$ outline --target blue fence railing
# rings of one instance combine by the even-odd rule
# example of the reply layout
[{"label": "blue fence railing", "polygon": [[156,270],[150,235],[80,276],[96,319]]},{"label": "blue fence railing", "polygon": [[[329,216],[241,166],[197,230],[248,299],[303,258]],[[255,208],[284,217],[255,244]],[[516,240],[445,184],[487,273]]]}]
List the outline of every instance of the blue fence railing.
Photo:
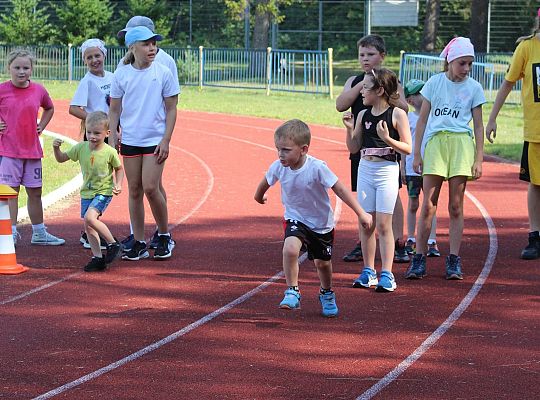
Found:
[{"label": "blue fence railing", "polygon": [[[332,48],[325,51],[304,51],[275,49],[257,50],[253,49],[189,48],[164,47],[162,48],[176,60],[180,85],[207,86],[266,90],[268,94],[272,91],[283,91],[332,95]],[[37,61],[33,73],[34,79],[53,80],[81,80],[87,70],[82,59],[79,48],[74,46],[27,46],[36,56]],[[126,52],[126,47],[108,46],[105,69],[113,72]],[[6,56],[15,46],[0,45],[0,67],[5,71]]]}]

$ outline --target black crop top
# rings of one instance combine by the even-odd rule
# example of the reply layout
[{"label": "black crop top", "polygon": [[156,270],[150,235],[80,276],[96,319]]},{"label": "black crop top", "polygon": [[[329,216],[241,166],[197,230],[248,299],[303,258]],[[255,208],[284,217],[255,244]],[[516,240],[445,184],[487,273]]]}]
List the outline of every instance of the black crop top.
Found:
[{"label": "black crop top", "polygon": [[390,134],[390,137],[396,140],[400,140],[398,131],[393,127],[392,118],[394,107],[390,107],[380,115],[374,116],[371,109],[366,110],[362,118],[362,148],[380,148],[389,147],[387,143],[382,140],[378,135],[376,129],[377,123],[382,120],[386,121],[387,126]]}]

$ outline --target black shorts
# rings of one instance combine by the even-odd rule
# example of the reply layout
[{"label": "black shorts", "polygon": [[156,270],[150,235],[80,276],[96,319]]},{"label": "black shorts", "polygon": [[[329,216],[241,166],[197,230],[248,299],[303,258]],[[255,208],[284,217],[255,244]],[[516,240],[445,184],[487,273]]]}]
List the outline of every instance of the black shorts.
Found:
[{"label": "black shorts", "polygon": [[143,147],[127,145],[122,143],[120,145],[120,154],[125,157],[137,157],[147,155],[153,155],[157,145],[153,146],[149,146]]},{"label": "black shorts", "polygon": [[413,198],[418,198],[422,189],[423,180],[423,176],[410,175],[406,175],[406,180],[408,197]]},{"label": "black shorts", "polygon": [[297,237],[302,241],[302,246],[301,251],[308,251],[308,258],[311,260],[317,259],[325,261],[331,260],[334,237],[334,230],[324,234],[316,233],[304,224],[300,222],[292,220],[284,220],[285,238],[292,236]]}]

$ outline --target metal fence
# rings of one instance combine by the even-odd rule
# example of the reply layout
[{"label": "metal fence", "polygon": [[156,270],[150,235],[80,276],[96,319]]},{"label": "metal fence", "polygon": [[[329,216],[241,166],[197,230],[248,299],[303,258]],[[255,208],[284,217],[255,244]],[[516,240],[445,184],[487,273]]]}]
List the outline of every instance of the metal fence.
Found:
[{"label": "metal fence", "polygon": [[[332,48],[325,51],[282,50],[269,48],[265,50],[209,48],[183,48],[163,47],[163,49],[176,60],[180,84],[203,87],[207,86],[266,90],[267,94],[273,91],[283,91],[332,95]],[[34,67],[33,78],[40,80],[81,80],[87,70],[78,47],[70,46],[46,46],[34,47],[30,46],[26,48],[35,53],[37,61]],[[114,71],[126,52],[126,48],[109,46],[105,63],[105,70]],[[6,71],[6,64],[7,55],[15,46],[0,45],[0,69]]]},{"label": "metal fence", "polygon": [[[477,53],[473,65],[470,75],[481,84],[484,90],[487,101],[494,101],[498,90],[504,80],[505,74],[511,59],[512,53]],[[443,70],[443,64],[444,60],[432,54],[408,53],[402,53],[400,63],[400,80],[404,83],[411,79],[420,79],[425,81],[431,76]],[[506,102],[513,104],[520,104],[521,100],[520,94],[522,83],[520,79],[513,88],[509,95]]]}]

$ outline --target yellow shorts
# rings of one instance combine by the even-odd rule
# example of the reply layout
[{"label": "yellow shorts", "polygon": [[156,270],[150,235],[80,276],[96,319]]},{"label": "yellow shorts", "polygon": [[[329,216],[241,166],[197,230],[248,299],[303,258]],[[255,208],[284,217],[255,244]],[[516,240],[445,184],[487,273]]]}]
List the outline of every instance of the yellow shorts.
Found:
[{"label": "yellow shorts", "polygon": [[520,180],[526,181],[531,183],[535,185],[540,185],[540,143],[524,142],[523,152],[521,160],[520,177],[519,175]]},{"label": "yellow shorts", "polygon": [[467,133],[459,133],[442,131],[437,133],[427,142],[424,153],[423,162],[423,175],[435,175],[443,177],[446,180],[456,176],[465,176],[472,180],[472,169],[475,159],[475,148],[473,138]]}]

